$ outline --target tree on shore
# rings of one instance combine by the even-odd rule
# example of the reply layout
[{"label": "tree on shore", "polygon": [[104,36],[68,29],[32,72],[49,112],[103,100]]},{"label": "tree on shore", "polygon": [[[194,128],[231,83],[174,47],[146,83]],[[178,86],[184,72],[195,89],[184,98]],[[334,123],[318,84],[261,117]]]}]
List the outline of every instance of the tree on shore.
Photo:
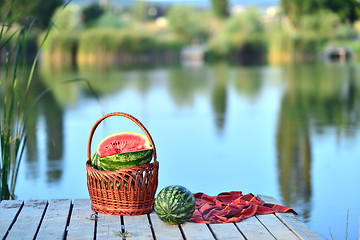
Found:
[{"label": "tree on shore", "polygon": [[104,8],[99,4],[94,2],[94,3],[91,4],[83,8],[82,11],[81,15],[82,21],[86,24],[84,25],[88,25],[100,18],[103,14],[104,12]]},{"label": "tree on shore", "polygon": [[348,22],[353,23],[357,20],[360,19],[360,2],[356,0],[326,0],[325,3],[326,3],[326,7],[333,11],[334,12],[338,13],[342,19],[342,20],[346,21],[350,21]]},{"label": "tree on shore", "polygon": [[4,16],[8,13],[8,19],[15,19],[17,23],[24,24],[30,21],[34,21],[35,25],[42,29],[46,29],[49,25],[50,20],[52,16],[55,11],[59,6],[63,5],[64,0],[0,0],[0,22]]},{"label": "tree on shore", "polygon": [[281,5],[283,12],[287,15],[294,26],[297,26],[300,21],[299,20],[305,15],[313,14],[318,12],[322,10],[328,10],[332,11],[337,14],[341,17],[342,21],[347,22],[353,23],[360,18],[360,2],[356,0],[281,0]]},{"label": "tree on shore", "polygon": [[219,18],[225,18],[228,14],[228,0],[211,0],[212,8],[213,11],[216,17],[217,16]]}]

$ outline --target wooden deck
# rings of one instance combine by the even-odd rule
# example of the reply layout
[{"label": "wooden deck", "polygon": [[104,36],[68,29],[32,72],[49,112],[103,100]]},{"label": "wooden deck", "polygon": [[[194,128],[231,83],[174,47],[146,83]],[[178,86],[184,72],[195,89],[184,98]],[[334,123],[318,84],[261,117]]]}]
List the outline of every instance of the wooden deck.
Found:
[{"label": "wooden deck", "polygon": [[[290,213],[279,213],[267,215],[258,215],[238,223],[220,224],[211,224],[211,225],[189,222],[179,225],[169,225],[164,223],[158,218],[154,212],[146,215],[136,216],[122,216],[98,214],[91,210],[89,199],[78,199],[74,201],[66,199],[55,199],[53,200],[30,200],[26,201],[16,200],[5,200],[0,203],[0,237],[3,239],[42,239],[46,240],[61,239],[152,239],[160,240],[163,239],[167,240],[174,239],[202,239],[206,240],[213,239],[259,239],[263,240],[272,239],[296,240],[301,239],[322,239],[303,224],[296,216]],[[262,196],[260,197],[267,202],[274,201],[270,198]]]}]

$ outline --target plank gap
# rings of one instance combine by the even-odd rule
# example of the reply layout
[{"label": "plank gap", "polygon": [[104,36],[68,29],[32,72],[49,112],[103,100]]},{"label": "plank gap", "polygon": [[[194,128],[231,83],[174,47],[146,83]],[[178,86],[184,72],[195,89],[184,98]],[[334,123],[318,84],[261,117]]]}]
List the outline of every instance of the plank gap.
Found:
[{"label": "plank gap", "polygon": [[94,223],[95,221],[94,226],[94,235],[93,239],[96,240],[97,238],[97,228],[98,218],[98,214],[96,211],[94,214],[95,216],[95,218]]},{"label": "plank gap", "polygon": [[240,229],[237,224],[233,223],[233,226],[234,224],[236,228],[244,238],[245,240],[249,240],[248,239],[245,235]]},{"label": "plank gap", "polygon": [[124,233],[125,233],[125,229],[124,216],[122,215],[120,215],[121,228],[121,232]]},{"label": "plank gap", "polygon": [[206,225],[211,233],[215,240],[219,240],[218,239],[215,233],[212,229],[210,225],[208,224],[206,224]]},{"label": "plank gap", "polygon": [[289,224],[276,213],[274,215],[286,226],[289,230],[295,234],[295,236],[301,240],[303,240],[305,239],[301,237]]},{"label": "plank gap", "polygon": [[45,216],[49,203],[50,202],[46,201],[45,207],[43,212],[39,223],[34,236],[33,239],[34,240],[35,240],[37,236],[40,229],[40,228]]},{"label": "plank gap", "polygon": [[274,235],[268,228],[257,216],[256,214],[255,217],[264,227],[271,235],[273,237],[275,238],[273,239],[277,239]]},{"label": "plank gap", "polygon": [[24,201],[23,201],[14,217],[14,218],[8,228],[5,234],[4,233],[3,239],[7,239],[6,238],[9,233],[11,229],[15,223],[24,205]]},{"label": "plank gap", "polygon": [[154,240],[156,240],[156,237],[154,229],[152,223],[151,218],[149,213],[148,212],[147,216],[149,223],[152,234]]},{"label": "plank gap", "polygon": [[[120,215],[120,221],[121,229],[120,231],[123,235],[126,231],[125,227],[125,223],[124,216],[122,215]],[[126,238],[124,234],[122,237],[122,240],[126,240]]]},{"label": "plank gap", "polygon": [[182,225],[180,224],[178,224],[179,229],[184,240],[187,240],[187,238],[183,229]]},{"label": "plank gap", "polygon": [[72,212],[73,206],[74,205],[72,201],[70,201],[70,205],[67,219],[64,232],[63,237],[63,238],[61,239],[66,240],[69,226],[70,224]]}]

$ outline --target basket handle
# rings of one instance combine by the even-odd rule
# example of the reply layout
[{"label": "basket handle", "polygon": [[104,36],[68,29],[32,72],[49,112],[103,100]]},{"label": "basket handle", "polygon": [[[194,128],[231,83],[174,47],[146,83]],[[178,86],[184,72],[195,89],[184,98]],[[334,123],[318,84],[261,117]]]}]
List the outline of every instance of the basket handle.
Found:
[{"label": "basket handle", "polygon": [[93,136],[96,129],[99,124],[105,119],[112,116],[121,116],[129,119],[136,123],[144,132],[148,138],[153,148],[154,163],[155,161],[156,163],[156,158],[157,158],[155,145],[151,136],[147,130],[144,126],[139,120],[132,116],[126,113],[120,112],[114,112],[106,115],[101,118],[96,122],[91,131],[88,143],[88,150],[87,148],[88,159],[90,162],[91,158],[91,145]]}]

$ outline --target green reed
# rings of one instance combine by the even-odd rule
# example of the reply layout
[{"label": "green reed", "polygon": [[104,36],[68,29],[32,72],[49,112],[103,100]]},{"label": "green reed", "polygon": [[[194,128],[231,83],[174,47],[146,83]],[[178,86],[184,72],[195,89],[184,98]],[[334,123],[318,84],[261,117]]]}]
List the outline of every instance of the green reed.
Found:
[{"label": "green reed", "polygon": [[11,6],[3,19],[3,23],[0,32],[0,51],[6,56],[3,60],[5,64],[1,77],[0,83],[1,91],[1,108],[2,112],[0,118],[1,137],[0,140],[1,164],[1,199],[13,199],[15,184],[21,158],[23,154],[26,141],[25,132],[24,116],[23,112],[26,104],[26,100],[31,82],[32,74],[29,74],[25,88],[21,83],[23,76],[21,70],[25,65],[25,60],[24,56],[27,40],[33,25],[32,23],[21,25],[16,25],[16,17],[12,19],[9,18]]},{"label": "green reed", "polygon": [[[346,221],[345,237],[344,239],[346,240],[348,239],[348,235],[349,221],[349,209],[348,207]],[[330,230],[330,234],[331,240],[335,240],[331,232]]]},{"label": "green reed", "polygon": [[[0,199],[14,199],[14,194],[17,176],[26,145],[27,137],[27,120],[31,111],[34,106],[46,92],[50,91],[52,88],[46,90],[33,102],[27,101],[35,69],[39,56],[39,51],[32,62],[29,70],[26,60],[26,50],[34,25],[34,21],[30,21],[19,25],[17,22],[18,16],[10,18],[10,13],[11,7],[15,4],[13,0],[6,14],[2,19],[2,24],[0,28],[0,53],[5,55],[4,64],[0,72],[0,107],[1,111],[0,120],[0,127],[1,131],[0,142],[1,163],[0,168]],[[40,44],[39,49],[41,49],[47,38],[49,33],[54,25],[52,22]],[[64,7],[68,4],[67,2]]]}]

